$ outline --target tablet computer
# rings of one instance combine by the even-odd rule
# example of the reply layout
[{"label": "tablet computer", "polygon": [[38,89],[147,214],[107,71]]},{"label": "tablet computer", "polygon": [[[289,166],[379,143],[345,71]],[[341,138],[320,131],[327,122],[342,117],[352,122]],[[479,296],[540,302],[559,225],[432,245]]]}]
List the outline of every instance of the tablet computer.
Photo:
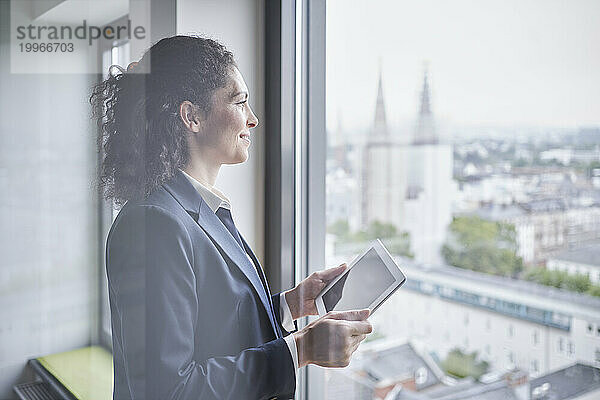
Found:
[{"label": "tablet computer", "polygon": [[369,248],[351,262],[347,270],[327,285],[315,300],[319,315],[323,315],[332,310],[343,311],[369,308],[372,313],[406,281],[406,277],[378,238]]}]

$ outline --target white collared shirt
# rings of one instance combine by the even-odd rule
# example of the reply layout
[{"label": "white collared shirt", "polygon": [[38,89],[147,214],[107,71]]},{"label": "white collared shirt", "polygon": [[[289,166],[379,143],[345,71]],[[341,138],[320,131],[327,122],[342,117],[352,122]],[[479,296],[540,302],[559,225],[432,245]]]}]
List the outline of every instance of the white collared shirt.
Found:
[{"label": "white collared shirt", "polygon": [[[182,170],[180,170],[183,174],[191,183],[212,211],[216,213],[217,209],[221,207],[227,209],[232,213],[230,201],[224,194],[214,187],[209,187],[204,185],[194,178]],[[281,322],[284,329],[289,332],[293,331],[295,328],[294,323],[289,306],[286,302],[285,292],[280,294],[280,315],[282,320]],[[294,366],[294,370],[296,371],[298,367],[298,357],[296,343],[293,335],[290,334],[284,338],[293,360]],[[254,263],[247,253],[245,252],[246,255],[255,268],[260,268],[260,266],[254,265]]]}]

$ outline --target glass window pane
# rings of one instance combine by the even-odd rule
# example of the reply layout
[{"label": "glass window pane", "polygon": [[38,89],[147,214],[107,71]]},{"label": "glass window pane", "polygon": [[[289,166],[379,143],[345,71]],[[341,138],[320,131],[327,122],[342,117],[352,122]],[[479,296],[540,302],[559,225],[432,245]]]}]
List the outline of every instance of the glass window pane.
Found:
[{"label": "glass window pane", "polygon": [[385,1],[331,0],[327,1],[326,100],[327,151],[326,166],[326,265],[348,262],[379,237],[408,277],[406,284],[369,318],[376,330],[360,346],[346,369],[320,369],[325,383],[321,398],[344,400],[383,397],[400,385],[417,393],[446,385],[442,375],[493,381],[494,373],[511,366],[536,376],[573,364],[573,359],[590,364],[597,361],[597,346],[588,339],[600,335],[590,323],[600,306],[600,280],[595,279],[600,262],[600,91],[590,89],[600,87],[600,56],[590,49],[600,48],[600,29],[591,16],[600,13],[598,2],[516,1]]}]

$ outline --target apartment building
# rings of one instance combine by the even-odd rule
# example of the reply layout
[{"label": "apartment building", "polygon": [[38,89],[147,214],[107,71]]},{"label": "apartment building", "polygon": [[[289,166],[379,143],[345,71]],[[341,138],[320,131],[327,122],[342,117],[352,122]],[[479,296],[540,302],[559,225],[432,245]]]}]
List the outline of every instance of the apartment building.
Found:
[{"label": "apartment building", "polygon": [[499,370],[516,367],[528,372],[533,377],[578,361],[600,366],[600,299],[519,280],[493,276],[447,266],[423,268],[403,259],[398,259],[407,277],[407,282],[372,318],[377,331],[388,338],[400,337],[421,340],[442,359],[450,349],[459,348],[467,352],[477,351],[480,358],[489,362],[491,370]]}]

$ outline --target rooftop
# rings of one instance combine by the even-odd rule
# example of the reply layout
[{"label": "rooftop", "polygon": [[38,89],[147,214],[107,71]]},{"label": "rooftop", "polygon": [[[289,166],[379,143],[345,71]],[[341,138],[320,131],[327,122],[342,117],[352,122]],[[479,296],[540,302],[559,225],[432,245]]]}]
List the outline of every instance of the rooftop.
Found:
[{"label": "rooftop", "polygon": [[425,272],[429,275],[434,274],[456,278],[460,278],[462,280],[496,286],[506,289],[521,293],[526,293],[541,298],[554,300],[561,303],[566,303],[600,310],[600,298],[547,286],[528,281],[500,276],[492,275],[455,267],[443,265],[431,266],[421,266],[408,259],[402,259],[401,265],[405,265]]},{"label": "rooftop", "polygon": [[522,216],[526,214],[525,210],[517,205],[502,205],[494,204],[489,206],[480,208],[476,211],[476,215],[484,219],[494,221],[502,221],[504,220]]},{"label": "rooftop", "polygon": [[533,398],[534,391],[540,391],[543,384],[548,384],[547,389],[547,397],[555,400],[559,400],[575,398],[591,392],[600,391],[600,369],[584,364],[578,363],[545,375],[530,381],[530,397]]},{"label": "rooftop", "polygon": [[551,258],[552,259],[590,265],[600,266],[600,242],[592,245],[581,247],[576,249],[568,250],[562,252]]},{"label": "rooftop", "polygon": [[521,204],[526,211],[533,213],[537,213],[559,211],[563,211],[567,209],[567,205],[563,199],[542,199],[536,200]]},{"label": "rooftop", "polygon": [[377,382],[386,381],[392,381],[399,378],[412,377],[418,375],[416,379],[416,386],[418,391],[428,387],[441,383],[433,370],[434,366],[429,365],[410,343],[406,343],[401,345],[388,348],[371,351],[363,352],[357,367],[366,372],[371,379]]},{"label": "rooftop", "polygon": [[[589,208],[591,205],[582,206],[582,205],[572,201],[569,202],[562,199],[536,199],[526,202],[515,204],[498,204],[494,203],[485,205],[470,213],[478,216],[481,218],[492,221],[504,221],[523,216],[550,213],[563,212],[572,209],[580,209]],[[597,192],[595,191],[588,191],[590,197],[597,198]],[[592,206],[597,208],[600,202],[594,200]],[[577,192],[581,194],[585,193],[584,189]]]},{"label": "rooftop", "polygon": [[392,390],[394,400],[511,400],[545,398],[556,400],[577,398],[583,395],[600,393],[600,368],[580,363],[573,364],[527,382],[527,373],[516,371],[499,375],[490,382],[478,382],[469,377],[449,384],[442,375],[438,377],[426,357],[421,356],[424,350],[412,342],[399,343],[395,342],[375,342],[366,344],[367,350],[359,351],[360,357],[353,360],[350,369],[333,375],[347,380],[336,382],[342,391],[336,391],[336,398],[342,398],[351,394],[355,396],[358,390],[364,395],[370,395],[378,382],[388,381],[392,383],[402,377],[421,376],[424,380],[417,384],[417,391],[398,386]]},{"label": "rooftop", "polygon": [[417,393],[406,390],[401,390],[394,399],[397,400],[485,400],[519,400],[513,388],[509,387],[506,381],[502,380],[489,384],[472,383],[465,388],[461,387],[445,387],[441,390],[437,392]]},{"label": "rooftop", "polygon": [[481,384],[460,392],[438,397],[431,397],[431,399],[440,400],[468,400],[472,399],[485,400],[519,400],[512,388],[508,386],[507,381],[499,381],[489,384]]},{"label": "rooftop", "polygon": [[[563,400],[577,398],[583,395],[600,392],[600,368],[578,363],[529,381],[529,399],[542,398],[556,400]],[[401,390],[394,400],[415,400],[419,399],[428,400],[518,400],[520,396],[516,395],[516,388],[511,387],[505,379],[488,384],[475,383],[467,386],[462,390],[453,390],[452,386],[443,389],[451,389],[450,393],[440,389],[436,392],[416,393],[405,390]]]}]

